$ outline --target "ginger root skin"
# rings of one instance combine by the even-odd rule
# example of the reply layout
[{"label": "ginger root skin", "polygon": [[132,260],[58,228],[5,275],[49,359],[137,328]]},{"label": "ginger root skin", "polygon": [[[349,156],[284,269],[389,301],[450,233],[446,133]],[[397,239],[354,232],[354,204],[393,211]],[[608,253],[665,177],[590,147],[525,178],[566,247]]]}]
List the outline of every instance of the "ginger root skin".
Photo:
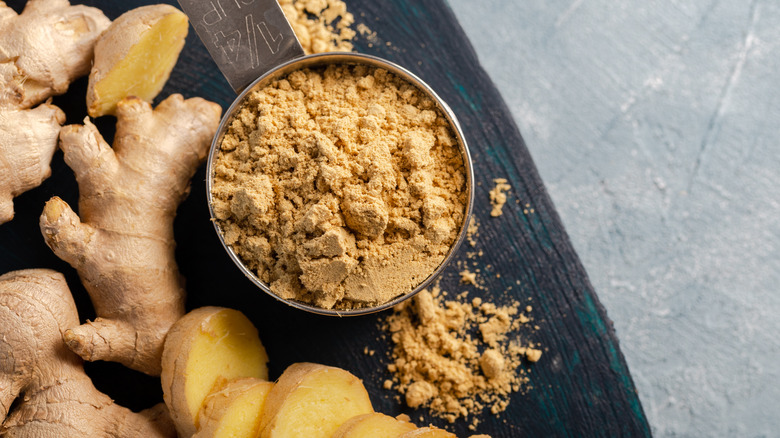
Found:
[{"label": "ginger root skin", "polygon": [[60,145],[66,162],[74,171],[79,187],[79,216],[63,201],[56,197],[47,202],[40,218],[40,228],[47,244],[55,254],[76,269],[91,299],[98,317],[93,321],[67,330],[63,335],[68,347],[84,359],[114,361],[150,375],[160,375],[163,343],[168,330],[184,313],[185,290],[174,257],[173,221],[178,205],[188,195],[190,179],[206,156],[220,119],[221,106],[199,98],[184,99],[176,94],[167,98],[153,110],[147,102],[137,98],[127,98],[118,103],[116,133],[113,148],[105,142],[95,126],[85,119],[85,125],[64,126],[60,134]]},{"label": "ginger root skin", "polygon": [[140,7],[126,12],[117,18],[101,36],[95,45],[94,63],[90,71],[87,98],[88,113],[92,118],[108,114],[115,114],[117,102],[126,97],[135,96],[151,103],[165,85],[183,47],[188,30],[188,19],[184,13],[172,6],[164,4],[157,4]]},{"label": "ginger root skin", "polygon": [[159,404],[138,414],[114,403],[112,399],[96,389],[84,371],[81,359],[66,348],[62,340],[62,334],[66,328],[79,323],[76,307],[64,278],[60,273],[45,269],[32,269],[12,272],[0,276],[0,340],[0,435],[28,438],[47,436],[70,437],[98,436],[103,437],[175,437],[176,433],[165,406]]},{"label": "ginger root skin", "polygon": [[93,47],[100,34],[110,25],[110,21],[99,9],[80,5],[71,6],[67,0],[29,0],[21,14],[17,15],[11,8],[0,2],[0,108],[27,109],[51,97],[65,92],[72,81],[89,73],[93,54]]},{"label": "ginger root skin", "polygon": [[79,5],[71,6],[67,0],[30,0],[20,15],[0,1],[0,224],[10,221],[14,216],[13,197],[40,185],[51,173],[49,164],[57,145],[57,137],[65,116],[56,106],[45,104],[29,109],[54,95],[64,93],[72,81],[89,72],[95,41],[110,22],[98,9]]},{"label": "ginger root skin", "polygon": [[10,221],[14,216],[13,197],[38,186],[51,174],[50,163],[57,146],[57,141],[61,125],[65,120],[65,115],[57,106],[42,104],[33,109],[26,110],[8,109],[0,109],[0,224]]}]

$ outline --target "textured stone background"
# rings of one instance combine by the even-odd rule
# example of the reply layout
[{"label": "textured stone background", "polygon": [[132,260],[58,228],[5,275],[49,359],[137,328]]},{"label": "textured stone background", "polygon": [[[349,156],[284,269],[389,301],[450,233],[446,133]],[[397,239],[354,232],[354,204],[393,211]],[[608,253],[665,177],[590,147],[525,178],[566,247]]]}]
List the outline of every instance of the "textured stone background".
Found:
[{"label": "textured stone background", "polygon": [[596,0],[449,0],[487,69],[509,105],[578,252],[614,324],[655,436],[776,436],[780,428],[780,262],[780,4],[775,0],[735,1],[701,0],[626,1]]}]

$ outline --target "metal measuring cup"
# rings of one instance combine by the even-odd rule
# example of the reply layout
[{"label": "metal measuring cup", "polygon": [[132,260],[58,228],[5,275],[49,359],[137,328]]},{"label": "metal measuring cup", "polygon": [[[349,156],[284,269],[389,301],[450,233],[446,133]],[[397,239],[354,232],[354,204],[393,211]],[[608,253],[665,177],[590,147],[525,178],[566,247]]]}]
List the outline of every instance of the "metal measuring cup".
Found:
[{"label": "metal measuring cup", "polygon": [[[264,292],[289,305],[313,313],[337,316],[349,316],[373,313],[387,309],[413,296],[430,285],[452,259],[465,238],[473,209],[474,187],[473,169],[470,154],[459,123],[449,106],[423,81],[405,68],[378,57],[356,53],[338,52],[310,55],[305,54],[277,0],[179,0],[179,4],[188,16],[198,35],[238,96],[225,113],[213,141],[207,161],[207,197],[211,218],[221,243],[233,261],[245,276]],[[235,113],[240,109],[246,95],[264,87],[296,70],[331,64],[360,64],[384,69],[411,83],[432,99],[448,121],[456,138],[466,172],[467,204],[457,238],[440,264],[427,278],[410,292],[378,306],[346,310],[326,309],[305,303],[279,297],[247,267],[233,249],[225,242],[223,233],[215,219],[212,195],[215,162],[220,152],[222,140]]]}]

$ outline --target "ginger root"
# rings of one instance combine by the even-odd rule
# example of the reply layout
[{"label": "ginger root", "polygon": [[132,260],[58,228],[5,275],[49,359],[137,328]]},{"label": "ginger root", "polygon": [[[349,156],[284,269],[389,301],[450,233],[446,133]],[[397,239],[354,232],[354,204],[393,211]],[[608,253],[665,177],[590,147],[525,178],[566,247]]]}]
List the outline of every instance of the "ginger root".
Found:
[{"label": "ginger root", "polygon": [[99,9],[80,5],[71,6],[67,0],[29,0],[21,14],[15,14],[11,8],[0,2],[0,106],[23,109],[30,108],[52,96],[64,93],[72,81],[89,73],[95,40],[111,23]]},{"label": "ginger root", "polygon": [[55,105],[42,104],[35,108],[27,110],[5,109],[0,108],[0,224],[10,221],[14,217],[13,198],[26,191],[38,186],[51,174],[50,163],[57,146],[57,141],[61,125],[65,120],[65,114]]},{"label": "ginger root", "polygon": [[267,396],[261,419],[259,438],[307,437],[312,438],[330,438],[341,425],[354,416],[370,413],[374,411],[367,392],[360,379],[343,369],[310,363],[297,363],[287,367]]},{"label": "ginger root", "polygon": [[139,7],[124,13],[113,22],[96,43],[94,61],[90,74],[87,95],[88,112],[91,117],[97,117],[108,114],[115,114],[117,103],[126,96],[135,96],[150,103],[163,88],[173,68],[184,45],[188,29],[187,16],[173,6],[162,4]]},{"label": "ginger root", "polygon": [[194,310],[183,317],[172,327],[165,341],[162,362],[161,378],[164,398],[180,436],[190,438],[201,426],[199,416],[208,395],[228,381],[246,377],[267,380],[268,376],[267,364],[268,357],[253,324],[239,311],[217,307],[203,307]]},{"label": "ginger root", "polygon": [[95,126],[85,119],[85,125],[64,126],[59,137],[66,163],[74,170],[79,187],[79,218],[64,201],[56,197],[48,201],[40,218],[40,227],[46,242],[55,254],[77,270],[95,308],[98,319],[65,331],[64,338],[69,348],[85,359],[114,361],[151,375],[159,375],[164,338],[170,328],[184,313],[185,292],[174,256],[173,221],[178,204],[188,195],[190,179],[206,155],[220,119],[221,109],[219,105],[197,98],[185,100],[179,95],[172,95],[153,110],[149,104],[137,98],[127,98],[118,104],[116,132],[113,149],[105,142]]},{"label": "ginger root", "polygon": [[0,224],[13,219],[13,197],[40,185],[51,173],[49,165],[57,144],[57,137],[65,116],[56,106],[45,104],[31,110],[36,105],[55,95],[64,93],[72,81],[89,72],[95,42],[102,31],[111,23],[98,9],[80,5],[71,6],[67,0],[30,0],[21,14],[17,14],[0,0]]},{"label": "ginger root", "polygon": [[175,430],[164,405],[160,404],[137,414],[114,403],[112,399],[96,389],[84,371],[81,359],[66,348],[62,340],[62,334],[66,328],[78,324],[77,309],[64,278],[59,272],[43,269],[13,271],[0,277],[0,358],[0,435],[19,437],[140,437],[175,437]]}]

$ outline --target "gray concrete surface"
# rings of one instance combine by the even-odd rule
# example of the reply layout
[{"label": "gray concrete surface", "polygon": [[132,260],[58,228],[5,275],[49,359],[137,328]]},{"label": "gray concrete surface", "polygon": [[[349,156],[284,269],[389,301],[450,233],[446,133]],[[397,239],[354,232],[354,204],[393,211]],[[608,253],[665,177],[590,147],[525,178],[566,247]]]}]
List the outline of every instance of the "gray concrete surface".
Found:
[{"label": "gray concrete surface", "polygon": [[773,0],[737,1],[700,0],[622,1],[600,0],[449,0],[484,64],[510,107],[577,250],[614,325],[655,436],[780,436],[780,179],[780,2]]}]

